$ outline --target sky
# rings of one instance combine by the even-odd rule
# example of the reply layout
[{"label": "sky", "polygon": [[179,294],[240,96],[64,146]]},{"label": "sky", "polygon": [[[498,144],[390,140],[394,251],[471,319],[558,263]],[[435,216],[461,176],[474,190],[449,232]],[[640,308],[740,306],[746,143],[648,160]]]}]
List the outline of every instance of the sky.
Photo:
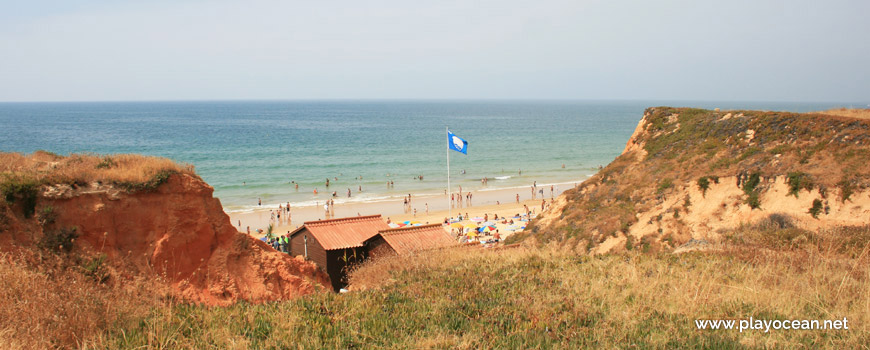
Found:
[{"label": "sky", "polygon": [[514,0],[368,1],[174,0],[138,1],[0,0],[0,101],[97,101],[299,99],[555,99],[857,102],[870,104],[870,1],[766,1],[660,1]]}]

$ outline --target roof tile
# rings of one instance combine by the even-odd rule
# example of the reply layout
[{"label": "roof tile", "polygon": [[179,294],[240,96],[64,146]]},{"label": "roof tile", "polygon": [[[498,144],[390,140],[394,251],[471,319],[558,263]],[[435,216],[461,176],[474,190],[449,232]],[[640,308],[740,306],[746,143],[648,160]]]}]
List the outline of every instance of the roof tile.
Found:
[{"label": "roof tile", "polygon": [[373,215],[371,216],[363,216],[306,222],[298,229],[291,234],[295,234],[305,228],[313,235],[325,250],[331,250],[358,247],[362,246],[364,241],[378,234],[379,231],[390,228],[382,219],[380,215]]},{"label": "roof tile", "polygon": [[383,230],[378,232],[390,246],[400,255],[404,255],[425,250],[434,249],[456,245],[459,243],[452,238],[444,229],[441,224],[430,224],[432,225],[412,226]]}]

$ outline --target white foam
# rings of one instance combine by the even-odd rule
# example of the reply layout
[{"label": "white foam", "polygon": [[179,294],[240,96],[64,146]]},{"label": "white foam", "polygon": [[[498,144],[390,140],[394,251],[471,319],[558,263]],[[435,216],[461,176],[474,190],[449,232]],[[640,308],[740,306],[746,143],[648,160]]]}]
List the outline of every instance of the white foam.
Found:
[{"label": "white foam", "polygon": [[498,176],[494,178],[497,180],[506,180],[511,178],[513,176]]}]

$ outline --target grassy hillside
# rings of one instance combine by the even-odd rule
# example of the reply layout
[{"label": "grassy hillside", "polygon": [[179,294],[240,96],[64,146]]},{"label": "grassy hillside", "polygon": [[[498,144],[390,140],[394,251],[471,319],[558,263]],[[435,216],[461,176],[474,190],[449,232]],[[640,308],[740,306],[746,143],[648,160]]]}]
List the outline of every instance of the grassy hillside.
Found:
[{"label": "grassy hillside", "polygon": [[[799,240],[766,227],[742,227],[739,237],[726,251],[674,255],[629,253],[588,257],[550,247],[542,249],[522,248],[484,251],[473,249],[446,250],[429,255],[372,262],[351,274],[351,285],[357,290],[344,294],[317,294],[290,301],[256,305],[240,303],[230,307],[202,307],[156,298],[137,298],[131,289],[110,292],[83,285],[54,283],[15,264],[0,267],[5,281],[11,275],[30,275],[28,281],[0,286],[0,301],[6,314],[0,323],[3,344],[49,344],[102,349],[131,348],[225,348],[229,349],[270,348],[346,349],[351,348],[576,348],[580,347],[699,348],[816,347],[865,349],[870,342],[870,265],[867,258],[870,227],[823,232]],[[850,330],[745,330],[697,330],[695,319],[749,319],[849,319]],[[38,306],[24,317],[14,317],[35,302]],[[62,296],[48,299],[41,289]]]},{"label": "grassy hillside", "polygon": [[[542,244],[552,241],[563,242],[588,251],[611,237],[625,236],[638,221],[637,214],[652,210],[680,192],[676,188],[695,187],[703,191],[726,177],[745,193],[737,204],[754,209],[773,210],[778,208],[761,208],[761,198],[777,177],[787,179],[790,195],[797,197],[800,191],[818,193],[820,201],[799,210],[806,213],[816,207],[812,217],[824,216],[824,209],[834,202],[845,203],[856,193],[870,189],[870,120],[819,114],[800,114],[781,112],[737,111],[717,111],[683,108],[657,107],[647,110],[639,128],[632,137],[626,151],[596,175],[576,188],[565,192],[566,203],[558,211],[545,213],[544,220],[534,220],[524,234],[514,236],[510,240],[515,243],[534,235],[536,241]],[[666,250],[687,242],[692,236],[686,227],[672,230],[647,233],[642,237],[627,237],[626,249]],[[679,203],[654,219],[660,221],[664,215],[677,220],[692,209],[692,199],[680,197]]]}]

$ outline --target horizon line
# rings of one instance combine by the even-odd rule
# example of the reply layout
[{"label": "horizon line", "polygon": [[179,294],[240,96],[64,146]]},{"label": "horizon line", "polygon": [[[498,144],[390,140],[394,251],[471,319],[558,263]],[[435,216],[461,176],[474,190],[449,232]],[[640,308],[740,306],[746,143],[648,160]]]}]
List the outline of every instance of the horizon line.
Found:
[{"label": "horizon line", "polygon": [[818,100],[814,101],[806,100],[747,100],[725,99],[721,100],[701,99],[683,99],[641,98],[636,99],[624,98],[547,98],[289,98],[285,99],[271,98],[252,98],[250,99],[158,99],[128,100],[121,99],[117,100],[38,100],[16,101],[0,101],[0,104],[25,104],[102,103],[197,103],[210,102],[214,103],[229,102],[652,102],[656,101],[667,102],[709,102],[732,103],[786,103],[815,104],[819,103],[859,105],[858,109],[864,106],[870,107],[870,103],[853,101],[824,101]]}]

